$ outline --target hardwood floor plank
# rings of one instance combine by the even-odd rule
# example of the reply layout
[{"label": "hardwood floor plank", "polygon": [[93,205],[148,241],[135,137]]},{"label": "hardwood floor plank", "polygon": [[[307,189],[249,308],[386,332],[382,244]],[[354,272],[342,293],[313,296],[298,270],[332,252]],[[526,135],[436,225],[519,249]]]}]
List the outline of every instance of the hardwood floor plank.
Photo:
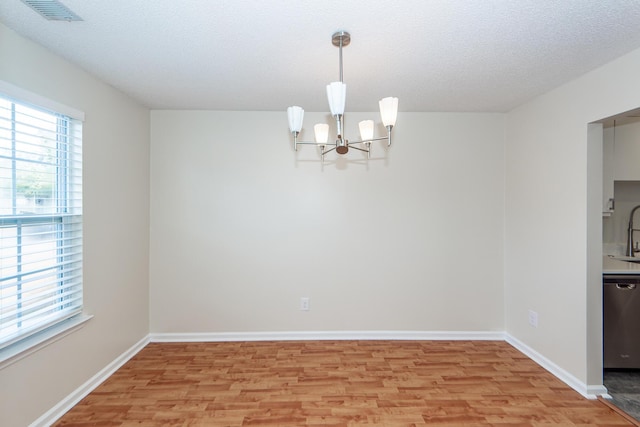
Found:
[{"label": "hardwood floor plank", "polygon": [[323,426],[350,426],[361,424],[388,426],[592,426],[599,427],[634,425],[598,400],[587,400],[504,341],[306,341],[300,342],[164,343],[153,343],[148,345],[60,419],[54,426],[242,426],[246,425]]}]

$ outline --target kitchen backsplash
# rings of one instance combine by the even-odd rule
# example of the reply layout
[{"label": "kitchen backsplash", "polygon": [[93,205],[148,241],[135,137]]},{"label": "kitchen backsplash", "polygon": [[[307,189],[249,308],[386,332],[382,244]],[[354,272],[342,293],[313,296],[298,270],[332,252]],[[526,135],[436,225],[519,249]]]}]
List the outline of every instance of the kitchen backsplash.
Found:
[{"label": "kitchen backsplash", "polygon": [[[625,255],[629,217],[631,210],[636,206],[640,205],[640,181],[615,181],[614,186],[615,210],[611,216],[607,217],[603,217],[603,253],[613,255]],[[640,208],[634,215],[635,227],[640,229]],[[640,242],[640,232],[636,232],[634,240]]]}]

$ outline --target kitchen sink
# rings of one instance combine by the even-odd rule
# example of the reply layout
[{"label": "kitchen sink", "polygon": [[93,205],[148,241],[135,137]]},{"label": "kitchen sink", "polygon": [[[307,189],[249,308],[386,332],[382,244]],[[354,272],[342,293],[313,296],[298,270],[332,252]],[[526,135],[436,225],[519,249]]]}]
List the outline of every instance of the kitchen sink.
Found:
[{"label": "kitchen sink", "polygon": [[640,258],[635,257],[623,256],[613,256],[612,258],[616,260],[634,263],[640,263]]}]

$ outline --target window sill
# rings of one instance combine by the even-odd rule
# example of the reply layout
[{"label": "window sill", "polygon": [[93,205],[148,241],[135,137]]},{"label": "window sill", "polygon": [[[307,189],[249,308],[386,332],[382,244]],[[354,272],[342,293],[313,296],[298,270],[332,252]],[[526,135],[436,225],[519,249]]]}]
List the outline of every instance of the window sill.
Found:
[{"label": "window sill", "polygon": [[33,353],[53,343],[79,329],[89,320],[94,316],[91,315],[81,314],[66,320],[41,332],[14,344],[4,349],[0,350],[0,370]]}]

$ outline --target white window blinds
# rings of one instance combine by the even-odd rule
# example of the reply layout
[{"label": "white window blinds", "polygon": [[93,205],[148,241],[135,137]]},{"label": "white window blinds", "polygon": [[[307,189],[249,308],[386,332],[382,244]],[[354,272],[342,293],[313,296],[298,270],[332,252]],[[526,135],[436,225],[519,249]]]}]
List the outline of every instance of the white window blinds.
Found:
[{"label": "white window blinds", "polygon": [[69,116],[10,98],[0,93],[0,350],[12,344],[82,312],[82,122]]}]

